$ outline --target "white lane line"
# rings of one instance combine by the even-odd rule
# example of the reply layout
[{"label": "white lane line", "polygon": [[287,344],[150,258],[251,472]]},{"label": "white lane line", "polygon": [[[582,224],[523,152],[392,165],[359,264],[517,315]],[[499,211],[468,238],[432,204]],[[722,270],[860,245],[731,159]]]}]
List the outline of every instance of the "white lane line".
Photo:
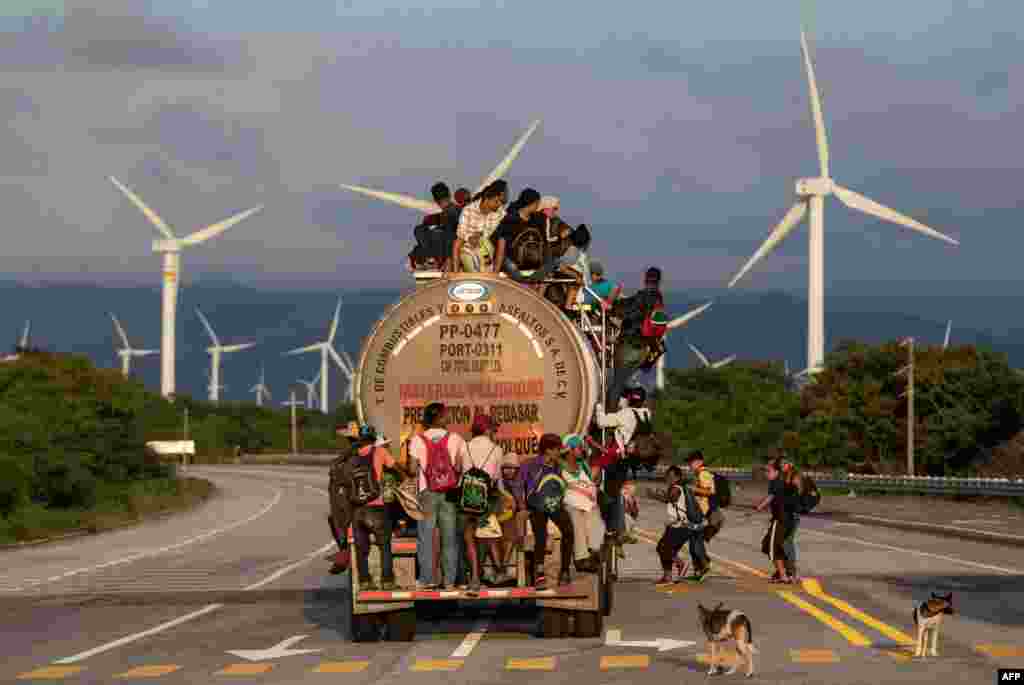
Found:
[{"label": "white lane line", "polygon": [[281,500],[282,494],[281,490],[274,488],[275,495],[271,502],[259,511],[243,520],[191,537],[177,543],[152,550],[147,550],[122,558],[89,567],[84,567],[76,569],[41,580],[35,580],[23,583],[17,590],[27,589],[48,582],[54,582],[78,575],[128,563],[172,551],[216,536],[257,520],[268,513]]},{"label": "white lane line", "polygon": [[916,550],[903,547],[899,547],[863,540],[859,538],[849,537],[809,530],[803,530],[799,534],[830,538],[857,543],[865,546],[903,553],[915,556],[939,559],[959,564],[964,566],[996,571],[1010,575],[1017,575],[1024,574],[1022,570],[979,563],[945,555]]},{"label": "white lane line", "polygon": [[478,623],[474,626],[473,631],[468,634],[456,650],[452,653],[451,658],[456,659],[462,659],[469,656],[484,636],[490,625],[490,621],[485,620]]},{"label": "white lane line", "polygon": [[[1002,532],[997,533],[976,529],[945,525],[927,523],[914,521],[912,523],[923,528],[933,529],[937,531],[952,531],[967,532],[985,536],[987,535],[996,539],[1003,538],[1008,538],[1016,540],[1024,541],[1024,536],[1015,535]],[[894,523],[907,523],[907,520],[893,519],[868,515],[858,514],[854,514],[853,517],[865,520],[871,520]],[[964,523],[964,521],[959,521],[959,523]],[[991,523],[996,523],[994,522],[985,521]]]},{"label": "white lane line", "polygon": [[54,664],[71,664],[124,645],[164,631],[191,620],[212,612],[222,607],[222,604],[211,604],[199,610],[164,623],[148,630],[133,634],[72,656],[57,660]]},{"label": "white lane line", "polygon": [[[74,663],[164,631],[205,615],[222,608],[224,604],[211,604],[199,610],[164,623],[147,630],[118,639],[72,656],[57,660],[53,663],[60,665]],[[333,541],[300,559],[286,566],[257,582],[243,588],[243,592],[258,589],[278,579],[284,575],[307,563],[336,545]]]}]

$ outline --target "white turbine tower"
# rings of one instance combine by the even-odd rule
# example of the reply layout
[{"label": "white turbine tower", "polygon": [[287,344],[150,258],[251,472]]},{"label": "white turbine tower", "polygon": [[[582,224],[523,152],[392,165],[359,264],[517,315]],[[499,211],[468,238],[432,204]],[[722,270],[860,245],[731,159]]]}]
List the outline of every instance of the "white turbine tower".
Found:
[{"label": "white turbine tower", "polygon": [[[403,194],[375,190],[359,186],[340,184],[342,188],[374,198],[392,203],[428,214],[432,214],[441,210],[433,201],[422,200]],[[481,183],[474,192],[475,194],[494,181],[499,179],[506,174],[512,163],[520,153],[526,142],[540,124],[540,120],[535,120],[528,129],[515,143],[507,155]]]},{"label": "white turbine tower", "polygon": [[950,319],[947,324],[942,350],[946,350],[949,344],[951,331],[951,326],[952,322]]},{"label": "white turbine tower", "polygon": [[259,380],[259,382],[250,389],[250,392],[256,393],[256,402],[257,406],[263,406],[263,399],[270,400],[272,399],[271,394],[265,383],[265,370],[262,364]]},{"label": "white turbine tower", "polygon": [[306,388],[307,395],[306,406],[309,410],[315,408],[317,396],[316,386],[322,374],[322,369],[311,381],[307,381],[300,379],[298,382]]},{"label": "white turbine tower", "polygon": [[113,313],[109,313],[117,332],[124,346],[116,352],[121,359],[123,376],[127,377],[130,375],[131,361],[133,357],[141,357],[159,353],[158,350],[135,349],[131,347],[125,331],[118,319]]},{"label": "white turbine tower", "polygon": [[220,367],[223,354],[235,352],[253,347],[257,343],[245,343],[230,345],[221,345],[220,341],[210,323],[197,306],[196,311],[208,333],[213,344],[207,350],[211,356],[211,363],[209,393],[209,401],[214,402],[219,402],[220,380]]},{"label": "white turbine tower", "polygon": [[110,180],[144,215],[164,237],[153,241],[153,252],[163,253],[163,270],[161,368],[161,394],[165,397],[175,394],[175,356],[176,308],[180,274],[180,253],[182,249],[205,242],[262,209],[261,205],[234,215],[220,222],[212,224],[181,239],[177,238],[165,221],[149,207],[130,189],[111,176]]},{"label": "white turbine tower", "polygon": [[689,343],[687,343],[690,348],[698,358],[705,368],[718,369],[727,365],[736,359],[736,355],[732,355],[713,363],[695,346]]},{"label": "white turbine tower", "polygon": [[327,340],[289,351],[285,355],[293,355],[316,351],[321,351],[321,368],[319,373],[321,386],[320,395],[321,410],[324,414],[329,412],[328,395],[329,357],[335,361],[345,374],[349,376],[349,371],[345,364],[334,348],[333,343],[338,327],[341,305],[341,298],[339,297],[334,316],[331,323]]},{"label": "white turbine tower", "polygon": [[25,326],[23,330],[22,335],[19,342],[19,347],[22,352],[28,350],[30,339],[30,332],[31,324],[30,320],[26,320]]},{"label": "white turbine tower", "polygon": [[[669,331],[684,325],[710,307],[712,303],[707,303],[685,314],[670,321],[667,325]],[[661,354],[656,363],[656,369],[655,388],[660,391],[665,389],[665,354]],[[666,342],[667,340],[668,332],[666,332]]]},{"label": "white turbine tower", "polygon": [[809,256],[807,362],[811,373],[819,372],[824,360],[825,338],[824,323],[824,201],[827,196],[834,195],[849,208],[908,228],[955,245],[959,242],[912,219],[834,182],[829,175],[829,153],[822,110],[805,34],[801,30],[801,47],[809,85],[811,110],[815,128],[817,149],[820,165],[820,177],[799,179],[796,183],[796,193],[799,198],[757,251],[729,283],[730,288],[759,260],[767,254],[795,228],[809,210]]}]

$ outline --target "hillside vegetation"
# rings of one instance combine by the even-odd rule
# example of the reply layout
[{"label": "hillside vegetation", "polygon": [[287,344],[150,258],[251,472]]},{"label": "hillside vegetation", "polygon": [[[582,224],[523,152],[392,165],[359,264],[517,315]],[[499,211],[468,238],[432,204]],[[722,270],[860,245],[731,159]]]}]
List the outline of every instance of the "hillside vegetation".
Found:
[{"label": "hillside vegetation", "polygon": [[[827,356],[825,370],[799,393],[788,391],[781,366],[757,362],[734,364],[721,369],[669,370],[665,391],[659,396],[656,420],[660,429],[670,431],[685,450],[700,447],[718,464],[747,464],[765,457],[776,447],[784,447],[802,464],[811,468],[904,473],[907,439],[906,377],[894,375],[907,363],[907,350],[894,342],[875,347],[847,340]],[[1024,437],[1021,433],[1024,410],[1024,376],[1008,366],[1005,356],[968,345],[944,350],[938,347],[917,348],[915,356],[915,462],[918,475],[1015,474],[1024,470]]]},{"label": "hillside vegetation", "polygon": [[[0,543],[33,538],[69,528],[99,529],[155,511],[185,506],[209,494],[209,486],[203,480],[174,478],[174,467],[161,462],[144,444],[150,440],[182,439],[186,409],[189,416],[189,438],[196,440],[198,454],[216,459],[234,454],[236,445],[251,453],[270,449],[288,451],[290,444],[290,411],[245,405],[216,406],[182,397],[171,403],[115,370],[95,368],[86,357],[34,352],[0,365]],[[349,406],[341,406],[337,417],[301,410],[300,428],[306,449],[330,449],[334,443],[333,422],[351,413]]]}]

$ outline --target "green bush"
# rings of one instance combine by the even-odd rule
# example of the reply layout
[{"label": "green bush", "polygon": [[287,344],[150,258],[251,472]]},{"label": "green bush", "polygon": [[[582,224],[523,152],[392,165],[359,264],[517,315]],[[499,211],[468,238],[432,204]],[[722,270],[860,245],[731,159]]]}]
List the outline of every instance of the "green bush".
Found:
[{"label": "green bush", "polygon": [[0,455],[0,515],[8,519],[12,513],[27,502],[31,487],[31,473],[20,461],[9,455]]}]

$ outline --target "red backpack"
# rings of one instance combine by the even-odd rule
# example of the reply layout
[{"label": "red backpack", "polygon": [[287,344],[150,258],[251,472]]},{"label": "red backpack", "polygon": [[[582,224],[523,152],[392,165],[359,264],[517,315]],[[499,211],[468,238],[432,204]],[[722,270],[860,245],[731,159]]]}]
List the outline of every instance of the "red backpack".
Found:
[{"label": "red backpack", "polygon": [[666,334],[668,326],[668,320],[664,310],[664,306],[662,302],[658,300],[647,313],[643,321],[641,329],[641,336],[648,338],[661,338]]},{"label": "red backpack", "polygon": [[451,433],[446,433],[441,439],[436,441],[428,439],[426,435],[420,435],[425,444],[427,452],[426,465],[424,472],[427,488],[430,492],[445,493],[455,488],[458,483],[459,478],[452,464],[448,447],[448,443]]}]

